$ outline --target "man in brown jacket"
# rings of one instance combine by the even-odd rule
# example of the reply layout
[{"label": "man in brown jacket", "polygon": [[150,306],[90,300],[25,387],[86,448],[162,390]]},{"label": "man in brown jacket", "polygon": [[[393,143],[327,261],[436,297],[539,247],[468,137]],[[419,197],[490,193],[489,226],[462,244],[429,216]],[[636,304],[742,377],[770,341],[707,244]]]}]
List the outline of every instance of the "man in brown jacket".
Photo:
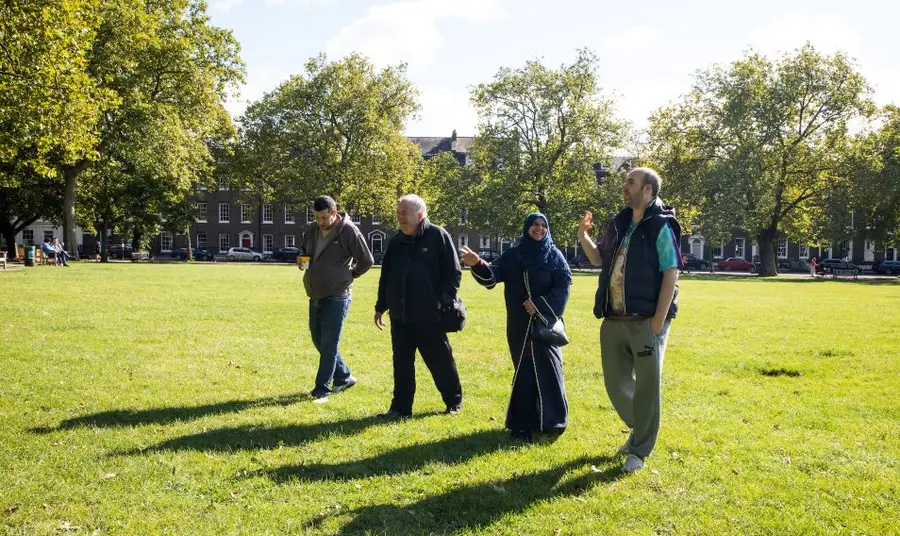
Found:
[{"label": "man in brown jacket", "polygon": [[[330,196],[319,196],[314,203],[315,224],[311,224],[304,232],[301,245],[302,254],[311,258],[303,279],[306,292],[309,298],[309,324],[312,341],[320,355],[319,365],[314,389],[310,392],[316,402],[326,402],[329,395],[352,387],[358,381],[351,374],[338,349],[343,324],[351,303],[351,286],[353,281],[370,269],[373,264],[373,257],[362,234],[345,213],[338,213],[335,201]],[[305,269],[301,262],[300,269]]]}]

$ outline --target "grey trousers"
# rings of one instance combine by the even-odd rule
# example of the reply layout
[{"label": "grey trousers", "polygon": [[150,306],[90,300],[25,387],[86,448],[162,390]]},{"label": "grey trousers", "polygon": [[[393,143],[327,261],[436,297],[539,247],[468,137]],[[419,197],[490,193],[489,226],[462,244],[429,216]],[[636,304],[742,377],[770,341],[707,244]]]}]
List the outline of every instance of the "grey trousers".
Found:
[{"label": "grey trousers", "polygon": [[658,438],[660,423],[661,397],[661,374],[670,323],[667,319],[659,336],[654,335],[651,330],[651,320],[625,321],[605,319],[602,324],[600,336],[602,365],[606,389],[613,406],[622,420],[632,431],[629,441],[631,453],[643,458],[650,455]]}]

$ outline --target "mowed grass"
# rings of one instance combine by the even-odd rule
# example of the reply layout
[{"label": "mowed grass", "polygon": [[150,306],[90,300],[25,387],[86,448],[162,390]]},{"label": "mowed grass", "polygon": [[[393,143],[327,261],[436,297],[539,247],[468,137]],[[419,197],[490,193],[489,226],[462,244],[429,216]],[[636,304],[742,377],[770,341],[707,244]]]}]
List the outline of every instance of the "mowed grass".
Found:
[{"label": "mowed grass", "polygon": [[605,394],[599,356],[599,322],[591,314],[596,275],[576,275],[566,316],[571,342],[564,350],[571,427],[559,440],[525,446],[509,441],[502,427],[513,369],[506,345],[502,290],[485,291],[465,272],[462,293],[471,315],[465,331],[451,336],[464,390],[464,411],[448,416],[420,359],[414,419],[385,423],[375,416],[389,407],[392,384],[390,336],[371,325],[378,269],[357,282],[341,349],[360,384],[319,406],[306,399],[318,362],[307,331],[307,306],[299,272],[293,266],[77,264],[68,269],[38,268],[0,274],[0,534],[785,534],[898,534],[900,519],[900,285],[825,281],[683,278],[680,284],[681,313],[672,328],[664,371],[663,425],[658,446],[643,472],[624,477],[613,454],[626,436]]}]

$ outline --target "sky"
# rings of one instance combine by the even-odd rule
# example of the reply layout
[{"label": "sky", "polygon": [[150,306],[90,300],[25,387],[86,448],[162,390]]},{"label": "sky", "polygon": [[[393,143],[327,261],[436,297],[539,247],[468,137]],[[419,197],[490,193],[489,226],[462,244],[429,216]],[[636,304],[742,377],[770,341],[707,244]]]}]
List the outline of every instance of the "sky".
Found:
[{"label": "sky", "polygon": [[833,1],[758,0],[754,3],[654,0],[628,3],[588,0],[208,0],[212,24],[233,30],[247,66],[246,84],[226,105],[237,118],[249,102],[257,100],[291,75],[302,73],[305,62],[321,53],[334,60],[354,50],[367,55],[378,67],[406,62],[409,77],[420,92],[421,111],[406,124],[409,136],[448,136],[455,129],[461,137],[475,135],[478,118],[468,101],[471,89],[479,83],[490,82],[501,67],[519,68],[532,59],[553,67],[574,62],[578,48],[592,49],[599,57],[599,79],[605,96],[616,102],[616,115],[642,129],[653,111],[671,103],[689,91],[696,72],[737,60],[752,49],[774,58],[810,42],[824,54],[841,50],[853,58],[873,89],[876,104],[900,103],[900,41],[897,37],[900,2],[883,0]]}]

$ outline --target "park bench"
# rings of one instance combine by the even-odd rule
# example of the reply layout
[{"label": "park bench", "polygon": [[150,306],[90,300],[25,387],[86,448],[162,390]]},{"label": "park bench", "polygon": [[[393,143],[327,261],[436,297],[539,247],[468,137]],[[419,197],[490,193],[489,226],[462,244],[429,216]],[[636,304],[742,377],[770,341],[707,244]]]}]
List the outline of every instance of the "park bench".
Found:
[{"label": "park bench", "polygon": [[150,254],[146,252],[131,252],[131,262],[146,261],[151,261]]},{"label": "park bench", "polygon": [[858,271],[855,269],[832,269],[832,278],[837,279],[842,277],[851,278],[857,281],[858,277]]},{"label": "park bench", "polygon": [[41,250],[37,249],[35,253],[36,255],[36,261],[40,261],[40,265],[52,265],[59,266],[58,261],[56,255],[50,256],[46,254]]}]

